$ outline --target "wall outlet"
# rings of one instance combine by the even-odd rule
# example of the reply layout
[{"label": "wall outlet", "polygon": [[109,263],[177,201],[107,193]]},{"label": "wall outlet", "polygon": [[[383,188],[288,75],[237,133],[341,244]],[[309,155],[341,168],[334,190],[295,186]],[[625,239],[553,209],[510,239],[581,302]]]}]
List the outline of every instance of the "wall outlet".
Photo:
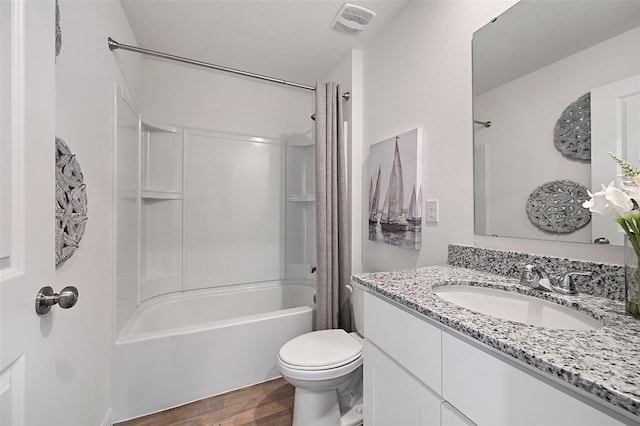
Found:
[{"label": "wall outlet", "polygon": [[432,200],[426,200],[426,222],[431,222],[433,223],[438,222],[439,218],[438,207],[438,202],[437,198]]}]

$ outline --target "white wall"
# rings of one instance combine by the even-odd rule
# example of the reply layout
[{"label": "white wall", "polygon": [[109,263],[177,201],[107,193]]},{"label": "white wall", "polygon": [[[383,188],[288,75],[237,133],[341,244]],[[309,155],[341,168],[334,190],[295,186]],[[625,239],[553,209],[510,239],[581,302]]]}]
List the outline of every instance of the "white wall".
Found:
[{"label": "white wall", "polygon": [[79,291],[79,302],[69,311],[56,311],[56,327],[65,331],[58,334],[55,347],[57,376],[65,385],[60,393],[50,397],[55,398],[59,407],[66,407],[51,413],[52,424],[85,425],[107,422],[110,405],[110,369],[112,337],[112,306],[110,258],[111,207],[110,202],[112,179],[110,159],[111,155],[111,89],[114,81],[127,88],[122,70],[126,70],[130,88],[137,94],[141,65],[135,55],[123,56],[120,61],[107,49],[107,37],[111,36],[124,43],[135,44],[135,40],[119,2],[115,0],[105,1],[82,1],[60,0],[62,38],[62,49],[56,63],[56,134],[65,140],[77,157],[82,169],[88,197],[88,224],[79,248],[71,258],[57,268],[56,286],[75,285]]},{"label": "white wall", "polygon": [[[592,241],[591,223],[575,232],[550,236],[530,222],[525,211],[528,197],[537,186],[553,180],[569,179],[591,189],[591,162],[570,159],[562,155],[555,147],[553,140],[554,126],[564,109],[579,97],[595,88],[638,73],[638,62],[637,41],[640,37],[640,28],[636,28],[572,55],[480,95],[474,99],[476,119],[493,121],[490,128],[475,126],[475,144],[487,144],[489,153],[488,206],[489,212],[487,234],[568,241],[588,243]],[[541,93],[541,87],[550,89]],[[613,221],[609,221],[612,227],[616,226]]]},{"label": "white wall", "polygon": [[351,234],[351,274],[363,272],[362,259],[362,235],[361,218],[364,201],[361,197],[363,178],[363,140],[362,136],[363,122],[363,52],[358,49],[352,49],[333,69],[325,78],[324,81],[334,81],[340,83],[342,92],[350,92],[351,96],[349,100],[344,102],[344,118],[347,123],[347,151],[346,155],[348,168],[348,196],[350,200]]},{"label": "white wall", "polygon": [[[574,243],[566,243],[524,239],[475,236],[473,232],[472,116],[471,65],[471,41],[472,33],[516,3],[512,0],[498,1],[471,0],[463,1],[411,2],[396,19],[364,52],[364,122],[364,150],[368,153],[368,146],[396,134],[421,125],[424,131],[423,150],[423,200],[437,198],[440,203],[440,222],[435,225],[424,225],[420,252],[367,241],[366,223],[361,215],[363,233],[363,268],[368,271],[395,269],[445,263],[448,243],[466,244],[489,248],[522,251],[530,253],[620,264],[623,258],[623,248]],[[367,199],[368,194],[362,192],[362,200]]]},{"label": "white wall", "polygon": [[[436,224],[424,224],[422,232],[422,250],[416,251],[368,241],[367,223],[361,213],[363,264],[365,270],[376,271],[446,263],[448,243],[473,243],[472,110],[471,71],[471,45],[472,33],[515,3],[515,1],[421,1],[410,3],[387,29],[364,50],[364,140],[366,156],[370,145],[417,127],[423,128],[423,202],[429,199],[439,199],[440,221]],[[369,196],[362,191],[362,200]]]}]

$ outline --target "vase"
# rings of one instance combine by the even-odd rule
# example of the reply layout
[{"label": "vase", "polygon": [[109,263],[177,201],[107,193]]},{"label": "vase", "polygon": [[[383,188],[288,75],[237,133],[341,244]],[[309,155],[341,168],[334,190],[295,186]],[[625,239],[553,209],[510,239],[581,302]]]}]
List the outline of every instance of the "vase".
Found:
[{"label": "vase", "polygon": [[[625,248],[624,253],[625,262],[624,266],[625,284],[625,306],[626,312],[640,319],[640,280],[638,274],[638,266],[640,263],[639,259],[640,255],[634,248],[634,246],[627,235],[625,238]],[[631,238],[636,238],[639,236],[635,236]]]}]

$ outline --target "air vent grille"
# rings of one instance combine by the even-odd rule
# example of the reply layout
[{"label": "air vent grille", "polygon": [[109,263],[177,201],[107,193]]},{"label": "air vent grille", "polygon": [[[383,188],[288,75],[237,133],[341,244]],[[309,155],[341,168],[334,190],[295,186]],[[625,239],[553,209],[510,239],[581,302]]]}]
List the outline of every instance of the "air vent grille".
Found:
[{"label": "air vent grille", "polygon": [[345,3],[337,14],[332,24],[332,28],[339,31],[355,35],[360,33],[373,19],[376,15],[376,13],[369,9],[356,5]]}]

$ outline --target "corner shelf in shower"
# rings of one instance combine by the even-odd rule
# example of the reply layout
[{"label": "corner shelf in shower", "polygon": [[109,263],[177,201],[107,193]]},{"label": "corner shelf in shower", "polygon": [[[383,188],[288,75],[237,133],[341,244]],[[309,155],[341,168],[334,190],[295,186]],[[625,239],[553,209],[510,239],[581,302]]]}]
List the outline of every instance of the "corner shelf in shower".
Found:
[{"label": "corner shelf in shower", "polygon": [[287,201],[296,202],[314,202],[315,200],[315,194],[290,194],[288,195],[287,196]]},{"label": "corner shelf in shower", "polygon": [[144,199],[157,200],[181,200],[183,196],[181,192],[171,191],[146,190],[141,190],[141,197],[144,201]]},{"label": "corner shelf in shower", "polygon": [[166,294],[176,292],[177,288],[181,288],[182,284],[182,273],[168,273],[166,274],[148,275],[141,277],[140,284],[140,296],[142,300],[145,300],[162,294]]},{"label": "corner shelf in shower", "polygon": [[184,129],[161,123],[151,123],[143,117],[142,121],[140,143],[140,176],[141,184],[140,197],[141,201],[140,212],[141,229],[140,256],[140,277],[139,290],[140,300],[145,300],[159,295],[182,290],[183,268],[183,188],[185,137]]}]

